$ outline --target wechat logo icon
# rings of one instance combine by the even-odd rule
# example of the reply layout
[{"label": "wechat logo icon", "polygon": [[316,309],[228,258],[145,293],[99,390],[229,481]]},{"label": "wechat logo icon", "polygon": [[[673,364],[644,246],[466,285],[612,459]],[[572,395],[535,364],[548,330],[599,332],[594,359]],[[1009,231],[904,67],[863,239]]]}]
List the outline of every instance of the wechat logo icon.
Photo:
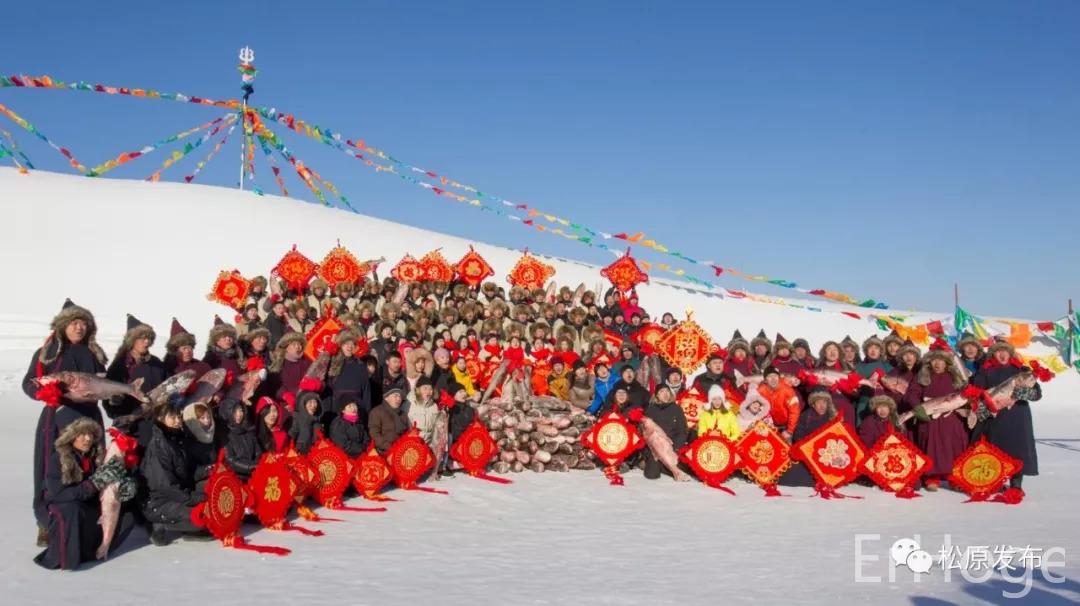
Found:
[{"label": "wechat logo icon", "polygon": [[920,574],[928,573],[934,564],[931,554],[921,549],[917,542],[910,538],[901,538],[893,543],[889,551],[893,566],[903,566],[915,573]]}]

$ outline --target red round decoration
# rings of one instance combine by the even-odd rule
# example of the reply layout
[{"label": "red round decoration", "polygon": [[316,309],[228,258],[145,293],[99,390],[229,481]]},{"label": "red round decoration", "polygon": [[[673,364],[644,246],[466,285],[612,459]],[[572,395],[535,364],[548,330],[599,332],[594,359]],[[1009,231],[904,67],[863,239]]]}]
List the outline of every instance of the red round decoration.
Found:
[{"label": "red round decoration", "polygon": [[704,363],[711,353],[711,337],[688,315],[687,319],[681,322],[663,334],[655,345],[656,349],[667,362],[687,375]]},{"label": "red round decoration", "polygon": [[322,506],[330,506],[340,504],[341,498],[350,483],[353,472],[353,463],[340,448],[328,439],[322,438],[312,447],[307,456],[309,461],[316,471],[318,483],[315,493],[316,498]]},{"label": "red round decoration", "polygon": [[458,262],[454,268],[460,280],[467,285],[474,288],[478,286],[487,278],[494,275],[494,271],[484,258],[480,255],[470,246],[469,252],[464,255]]},{"label": "red round decoration", "polygon": [[900,433],[890,432],[877,441],[862,464],[862,470],[877,486],[886,491],[898,493],[906,489],[913,489],[925,470],[932,466],[932,460]]},{"label": "red round decoration", "polygon": [[817,481],[833,489],[837,488],[855,479],[859,475],[862,463],[866,456],[866,451],[862,443],[849,426],[839,418],[835,418],[792,446],[793,457],[803,462]]},{"label": "red round decoration", "polygon": [[967,449],[955,460],[953,468],[948,480],[950,484],[959,488],[974,500],[983,500],[990,495],[997,492],[1012,476],[1020,472],[1023,467],[1023,462],[1012,457],[982,437],[978,442]]},{"label": "red round decoration", "polygon": [[363,497],[370,500],[383,500],[386,498],[380,498],[378,492],[389,483],[392,478],[391,470],[384,459],[372,443],[367,450],[355,461],[356,471],[352,478],[353,485],[359,494]]},{"label": "red round decoration", "polygon": [[692,444],[681,451],[680,458],[690,466],[697,477],[710,486],[718,486],[728,478],[738,466],[739,460],[735,445],[721,433],[716,431],[711,431],[695,440]]},{"label": "red round decoration", "polygon": [[555,275],[555,268],[540,261],[525,252],[515,265],[508,276],[508,280],[512,286],[518,286],[530,290],[542,289],[549,279]]},{"label": "red round decoration", "polygon": [[488,431],[478,420],[474,420],[459,437],[450,448],[450,456],[462,466],[469,475],[476,475],[484,472],[489,462],[498,453],[498,448]]},{"label": "red round decoration", "polygon": [[776,430],[775,428],[763,421],[758,421],[745,432],[736,443],[736,450],[741,462],[740,470],[760,487],[774,485],[792,463],[790,456],[790,446]]},{"label": "red round decoration", "polygon": [[314,361],[318,357],[319,353],[324,350],[327,344],[333,342],[334,337],[340,332],[343,326],[334,316],[324,316],[317,321],[308,331],[305,336],[305,348],[304,352],[305,356]]},{"label": "red round decoration", "polygon": [[648,283],[648,275],[642,271],[628,249],[627,252],[613,263],[601,270],[601,275],[608,279],[619,291],[624,293],[629,291],[634,288],[638,283]]},{"label": "red round decoration", "polygon": [[413,257],[407,253],[391,271],[391,276],[400,282],[406,283],[421,282],[424,278],[424,270],[420,263]]},{"label": "red round decoration", "polygon": [[432,281],[451,282],[454,276],[454,270],[438,249],[428,253],[420,259],[420,263],[423,274],[423,280],[428,281]]},{"label": "red round decoration", "polygon": [[201,526],[205,526],[215,538],[223,541],[236,534],[240,529],[249,497],[237,475],[221,462],[214,466],[205,487],[207,500],[193,511],[193,516]]},{"label": "red round decoration", "polygon": [[239,271],[235,269],[231,271],[220,271],[215,281],[210,292],[207,296],[208,300],[215,301],[237,310],[241,309],[246,302],[250,286],[249,281],[241,275]]},{"label": "red round decoration", "polygon": [[410,489],[415,487],[419,479],[434,465],[435,459],[431,450],[420,436],[418,431],[414,426],[396,441],[391,447],[385,456],[392,472],[394,481],[398,486],[404,489]]},{"label": "red round decoration", "polygon": [[602,462],[609,467],[618,467],[623,460],[631,454],[645,445],[635,425],[616,412],[612,412],[602,417],[581,437],[582,443],[593,451]]},{"label": "red round decoration", "polygon": [[272,453],[265,453],[249,479],[249,486],[254,502],[255,513],[264,527],[273,527],[284,520],[293,503],[294,482],[288,468],[280,456]]},{"label": "red round decoration", "polygon": [[297,504],[301,504],[307,496],[314,495],[319,483],[318,472],[307,459],[291,448],[286,454],[284,462],[289,471],[292,480],[291,491]]},{"label": "red round decoration", "polygon": [[358,261],[351,252],[339,245],[331,249],[318,267],[318,275],[333,289],[340,283],[348,283],[357,284],[370,270],[369,266]]},{"label": "red round decoration", "polygon": [[295,244],[292,249],[286,253],[273,269],[271,273],[284,279],[289,287],[299,292],[303,292],[307,285],[315,274],[319,266],[298,251]]}]

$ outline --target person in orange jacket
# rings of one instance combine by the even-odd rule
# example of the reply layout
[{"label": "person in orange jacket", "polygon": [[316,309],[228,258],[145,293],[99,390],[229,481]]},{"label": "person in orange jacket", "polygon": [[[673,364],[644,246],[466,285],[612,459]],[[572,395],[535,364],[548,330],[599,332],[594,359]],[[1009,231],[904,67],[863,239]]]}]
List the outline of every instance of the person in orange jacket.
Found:
[{"label": "person in orange jacket", "polygon": [[800,404],[797,394],[791,386],[782,380],[780,371],[774,366],[769,366],[764,373],[764,380],[757,388],[757,395],[769,403],[770,414],[776,427],[781,430],[782,437],[790,441],[797,425],[800,412]]}]

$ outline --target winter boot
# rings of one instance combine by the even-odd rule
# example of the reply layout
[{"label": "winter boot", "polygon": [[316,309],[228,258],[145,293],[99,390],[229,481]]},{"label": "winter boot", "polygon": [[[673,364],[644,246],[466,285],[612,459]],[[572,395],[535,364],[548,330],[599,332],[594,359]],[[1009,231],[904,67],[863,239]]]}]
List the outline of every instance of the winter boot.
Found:
[{"label": "winter boot", "polygon": [[149,537],[152,544],[159,547],[168,545],[170,541],[169,541],[166,530],[164,525],[160,524],[153,524]]}]

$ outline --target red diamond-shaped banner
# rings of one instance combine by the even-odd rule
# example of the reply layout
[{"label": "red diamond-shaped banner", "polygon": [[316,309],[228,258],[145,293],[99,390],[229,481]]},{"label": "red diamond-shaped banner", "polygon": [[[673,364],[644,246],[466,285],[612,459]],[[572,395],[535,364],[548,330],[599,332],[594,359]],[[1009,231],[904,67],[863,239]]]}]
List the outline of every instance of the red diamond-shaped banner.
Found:
[{"label": "red diamond-shaped banner", "polygon": [[624,255],[608,266],[601,270],[601,275],[608,279],[619,291],[625,293],[631,290],[638,284],[648,282],[648,275],[640,268],[635,259],[630,256],[629,248]]},{"label": "red diamond-shaped banner", "polygon": [[862,463],[866,456],[866,450],[849,425],[845,423],[839,418],[835,418],[792,446],[794,457],[803,462],[816,480],[828,487],[834,489],[854,480],[859,475]]},{"label": "red diamond-shaped banner", "polygon": [[774,428],[763,421],[758,421],[741,435],[736,444],[736,451],[741,461],[741,471],[762,488],[776,484],[781,475],[789,468],[792,462],[789,454],[790,446]]},{"label": "red diamond-shaped banner", "polygon": [[990,495],[995,493],[1014,475],[1020,472],[1023,466],[1022,461],[1015,459],[982,437],[977,443],[966,450],[955,460],[949,482],[967,494],[974,500],[983,500]]},{"label": "red diamond-shaped banner", "polygon": [[302,292],[316,273],[318,265],[298,251],[295,245],[283,257],[273,269],[272,274],[281,277],[291,289]]},{"label": "red diamond-shaped banner", "polygon": [[875,484],[884,490],[896,493],[913,489],[926,469],[931,468],[932,460],[902,435],[895,432],[889,432],[877,441],[862,464],[862,470]]},{"label": "red diamond-shaped banner", "polygon": [[351,252],[339,244],[328,253],[318,267],[318,274],[329,286],[332,291],[340,283],[358,284],[370,270],[369,266],[357,260]]},{"label": "red diamond-shaped banner", "polygon": [[688,315],[687,319],[679,323],[666,332],[655,345],[656,349],[667,362],[687,375],[704,363],[711,353],[711,337]]},{"label": "red diamond-shaped banner", "polygon": [[391,276],[400,282],[406,283],[421,282],[424,278],[424,270],[419,261],[417,261],[414,257],[407,253],[391,271]]},{"label": "red diamond-shaped banner", "polygon": [[250,287],[249,281],[241,275],[239,271],[235,269],[231,271],[220,271],[206,299],[218,302],[238,311],[244,307]]},{"label": "red diamond-shaped banner", "polygon": [[494,275],[494,270],[481,255],[470,246],[469,252],[464,255],[458,262],[455,268],[457,275],[462,282],[471,287],[477,287],[487,278]]},{"label": "red diamond-shaped banner", "polygon": [[512,286],[518,286],[530,290],[542,289],[545,285],[555,274],[555,270],[553,266],[544,263],[525,252],[515,265],[508,276],[508,280]]},{"label": "red diamond-shaped banner", "polygon": [[430,252],[420,259],[420,263],[423,275],[423,280],[427,281],[450,282],[454,276],[454,269],[448,262],[438,249]]}]

